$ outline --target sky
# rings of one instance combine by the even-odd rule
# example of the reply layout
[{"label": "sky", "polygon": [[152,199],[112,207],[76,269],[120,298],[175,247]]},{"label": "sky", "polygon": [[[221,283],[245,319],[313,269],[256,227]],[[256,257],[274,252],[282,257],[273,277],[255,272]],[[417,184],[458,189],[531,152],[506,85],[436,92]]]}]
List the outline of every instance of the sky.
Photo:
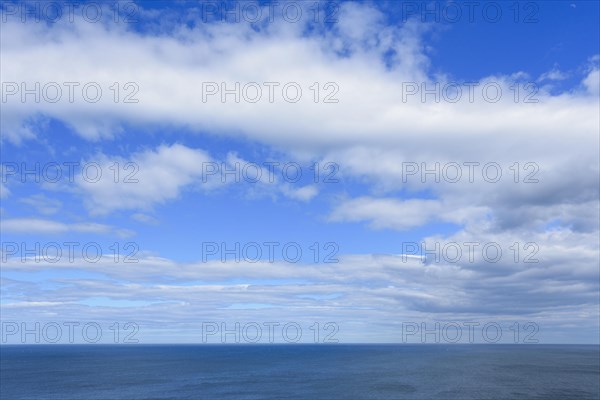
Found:
[{"label": "sky", "polygon": [[253,331],[261,333],[258,342],[421,343],[598,343],[600,334],[599,173],[600,142],[600,4],[592,1],[513,2],[313,1],[245,2],[186,1],[92,2],[7,2],[2,2],[1,29],[1,303],[2,343],[254,343]]}]

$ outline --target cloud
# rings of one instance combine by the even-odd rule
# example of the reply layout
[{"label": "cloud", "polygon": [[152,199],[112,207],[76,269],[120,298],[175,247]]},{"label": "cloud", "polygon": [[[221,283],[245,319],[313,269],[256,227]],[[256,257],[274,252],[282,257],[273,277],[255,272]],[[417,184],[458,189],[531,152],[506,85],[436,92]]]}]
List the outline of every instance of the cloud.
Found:
[{"label": "cloud", "polygon": [[600,92],[600,69],[596,68],[589,72],[589,73],[583,81],[583,84],[586,88],[589,93],[593,95],[598,95]]},{"label": "cloud", "polygon": [[[154,150],[147,150],[139,153],[133,154],[129,160],[107,156],[102,154],[95,158],[93,162],[100,166],[100,171],[109,171],[109,167],[117,162],[124,171],[120,178],[115,180],[114,174],[102,174],[98,180],[90,171],[90,176],[83,174],[76,181],[77,186],[86,196],[88,206],[93,214],[105,214],[116,209],[126,209],[147,210],[156,204],[161,204],[178,197],[183,189],[196,181],[203,174],[202,165],[211,161],[210,156],[204,151],[189,148],[179,144],[174,144],[170,146],[162,145]],[[92,161],[84,163],[91,165]]]},{"label": "cloud", "polygon": [[[89,166],[84,173],[77,175],[76,184],[92,214],[104,215],[117,210],[130,210],[151,211],[153,207],[177,199],[185,190],[201,192],[205,194],[231,187],[239,187],[252,197],[276,197],[282,195],[291,199],[305,202],[309,201],[319,193],[316,185],[300,186],[296,183],[290,183],[278,175],[277,162],[270,167],[261,164],[248,162],[230,151],[222,162],[214,159],[205,151],[177,144],[165,145],[133,154],[127,159],[100,154],[96,155],[92,161],[82,161],[82,165]],[[147,214],[138,212],[133,215],[134,219],[143,222],[153,222]],[[120,171],[117,177],[114,172],[115,164]]]},{"label": "cloud", "polygon": [[418,227],[434,221],[449,222],[459,224],[475,221],[483,222],[490,210],[483,207],[470,207],[458,208],[454,206],[445,204],[439,200],[423,199],[416,199],[400,200],[392,198],[381,198],[361,197],[355,199],[345,200],[338,204],[331,214],[330,219],[334,221],[349,221],[353,222],[368,221],[373,228],[389,228],[401,230]]},{"label": "cloud", "polygon": [[46,235],[66,233],[67,232],[103,234],[115,234],[119,237],[125,238],[131,236],[133,232],[123,229],[115,228],[109,225],[90,222],[78,223],[65,223],[52,220],[35,218],[3,218],[0,222],[0,226],[3,232],[8,233],[42,234]]},{"label": "cloud", "polygon": [[335,221],[361,221],[370,220],[373,227],[378,228],[387,228],[406,229],[420,226],[428,222],[435,215],[441,211],[441,205],[438,201],[432,200],[413,200],[377,199],[367,198],[363,197],[343,202],[332,212],[331,219]]},{"label": "cloud", "polygon": [[[480,223],[492,222],[496,229],[544,229],[547,224],[558,220],[565,226],[585,230],[598,230],[597,207],[592,206],[599,201],[600,187],[598,180],[598,157],[591,148],[587,155],[556,151],[552,160],[543,158],[537,154],[535,147],[540,141],[532,141],[533,150],[522,158],[509,159],[495,152],[495,145],[477,148],[478,142],[470,143],[482,155],[470,158],[448,154],[442,156],[427,154],[417,157],[410,143],[400,148],[382,149],[369,149],[358,146],[350,150],[339,150],[325,155],[324,160],[348,160],[341,164],[341,173],[345,176],[359,177],[361,181],[368,182],[372,195],[353,199],[344,198],[335,203],[331,219],[335,221],[372,221],[374,227],[405,229],[429,222]],[[449,148],[449,154],[455,149]]]},{"label": "cloud", "polygon": [[0,182],[0,198],[7,198],[10,194],[11,193],[4,183]]},{"label": "cloud", "polygon": [[[171,126],[189,131],[249,139],[293,156],[336,161],[347,176],[370,181],[378,190],[431,189],[444,205],[467,209],[473,195],[478,206],[500,215],[520,198],[542,206],[552,199],[556,208],[572,202],[582,184],[562,177],[566,171],[582,171],[586,182],[597,172],[598,122],[597,69],[592,69],[582,81],[583,89],[553,95],[542,88],[535,94],[523,89],[515,102],[514,84],[526,85],[525,75],[483,76],[474,90],[474,101],[470,101],[465,88],[459,102],[434,101],[431,95],[423,103],[420,93],[406,98],[406,84],[429,88],[451,84],[447,77],[432,74],[422,35],[432,27],[413,21],[397,26],[387,24],[385,12],[371,5],[349,2],[340,5],[340,21],[330,29],[316,23],[307,33],[308,21],[292,25],[279,20],[255,30],[250,24],[198,23],[193,29],[167,18],[159,30],[132,30],[123,25],[90,24],[80,20],[30,28],[13,20],[5,23],[5,37],[18,38],[17,42],[3,43],[3,78],[10,82],[97,82],[108,93],[113,82],[133,82],[138,86],[137,103],[117,104],[111,96],[105,96],[97,103],[59,101],[22,104],[12,98],[4,108],[19,127],[35,114],[60,119],[90,141],[119,136],[131,128],[144,130],[159,126]],[[87,204],[94,213],[101,214],[124,208],[143,212],[178,197],[196,181],[201,172],[194,165],[210,159],[208,153],[178,145],[167,145],[133,154],[128,160],[139,164],[144,184],[115,185],[107,179],[93,184],[80,181],[80,188],[89,195]],[[480,180],[474,185],[405,185],[397,179],[405,161],[424,162],[496,162],[508,169],[512,164],[534,162],[546,179],[530,190],[504,182],[494,186]],[[253,81],[263,85],[264,96],[257,103],[235,102],[232,94],[223,103],[219,93],[203,102],[203,84],[207,82],[223,83],[230,89]],[[298,188],[269,188],[305,202],[315,196],[315,187]],[[297,82],[304,94],[296,104],[285,101],[280,90],[286,82]],[[337,103],[314,102],[314,82],[320,83],[320,97],[335,90]],[[488,84],[504,93],[498,102],[487,101],[482,90]],[[279,82],[276,100],[270,103],[263,82]],[[536,193],[548,193],[554,188],[563,197],[534,198]],[[60,54],[73,54],[69,64],[65,66]],[[7,141],[19,133],[6,128]],[[324,89],[329,81],[339,89]],[[255,186],[258,194],[269,186]],[[45,69],[32,67],[44,63]],[[538,102],[524,102],[531,97]]]},{"label": "cloud", "polygon": [[288,197],[292,199],[299,200],[305,202],[309,201],[315,197],[318,193],[318,189],[316,185],[307,185],[297,189],[291,188],[289,184],[282,187],[282,192]]},{"label": "cloud", "polygon": [[152,216],[146,214],[140,213],[136,213],[134,214],[130,217],[139,222],[150,224],[157,224],[158,220]]},{"label": "cloud", "polygon": [[[94,264],[78,258],[72,263],[67,258],[51,265],[63,273],[43,283],[25,283],[12,277],[15,272],[33,274],[48,267],[43,264],[10,256],[3,266],[3,319],[16,318],[19,306],[31,297],[44,304],[52,303],[53,319],[79,320],[84,314],[101,321],[119,318],[143,323],[147,330],[159,331],[165,325],[182,327],[181,332],[197,330],[202,321],[296,321],[334,321],[342,327],[361,326],[363,331],[348,328],[346,340],[359,332],[363,341],[367,335],[374,341],[399,341],[397,329],[402,322],[419,321],[498,321],[508,326],[517,321],[539,323],[542,341],[557,337],[567,338],[583,326],[590,332],[598,329],[597,308],[598,283],[597,278],[598,253],[594,246],[597,241],[596,233],[582,233],[561,229],[546,233],[533,233],[524,240],[537,244],[536,263],[525,263],[523,257],[530,253],[521,248],[519,263],[514,262],[515,253],[509,249],[516,238],[510,233],[498,234],[471,227],[448,237],[433,236],[424,239],[431,249],[436,239],[443,246],[448,243],[479,242],[472,259],[465,253],[459,262],[450,262],[443,254],[438,262],[430,253],[426,264],[417,257],[402,258],[400,243],[397,254],[379,255],[366,254],[340,255],[339,263],[299,264],[280,262],[222,262],[218,261],[179,263],[172,260],[140,254],[137,263],[115,263],[109,254]],[[500,243],[506,252],[498,261],[490,262],[484,258],[481,243]],[[97,298],[111,299],[89,310],[87,304]],[[68,271],[84,271],[86,277],[70,278]],[[41,311],[30,314],[43,322],[49,318]],[[61,291],[43,290],[46,284],[60,285]],[[270,305],[268,316],[262,311],[251,305]],[[566,320],[575,323],[577,329],[563,327]],[[202,318],[190,320],[189,316],[202,314]]]},{"label": "cloud", "polygon": [[[4,37],[19,38],[19,43],[3,43],[6,56],[2,61],[4,80],[10,82],[96,82],[108,93],[113,82],[134,82],[139,86],[138,103],[118,104],[108,95],[93,104],[81,100],[70,103],[65,98],[58,102],[22,103],[12,98],[6,104],[6,114],[11,115],[43,114],[67,122],[82,136],[95,140],[119,135],[123,124],[144,127],[166,124],[224,135],[234,134],[291,150],[295,146],[320,149],[351,145],[357,141],[368,146],[399,146],[408,139],[420,137],[415,146],[427,142],[434,147],[427,150],[441,150],[431,139],[450,134],[457,140],[489,140],[500,132],[507,138],[537,136],[542,132],[556,140],[567,126],[590,135],[596,126],[593,121],[597,111],[597,99],[579,93],[554,96],[542,92],[538,94],[540,104],[515,104],[511,95],[504,95],[499,103],[488,104],[478,89],[475,103],[469,103],[466,95],[456,104],[446,102],[426,104],[402,101],[403,85],[408,82],[434,84],[434,78],[428,75],[428,57],[423,53],[422,24],[412,23],[379,29],[382,12],[372,7],[353,3],[343,3],[341,13],[351,21],[357,18],[357,9],[365,16],[367,25],[359,30],[356,25],[341,21],[333,31],[316,29],[314,34],[306,35],[302,24],[274,23],[264,30],[254,31],[246,24],[200,24],[194,29],[184,29],[180,25],[172,35],[133,32],[121,26],[85,23],[81,21],[29,29],[24,23],[6,22]],[[261,101],[252,104],[245,101],[235,102],[231,94],[224,104],[219,95],[211,96],[209,101],[203,102],[202,89],[205,82],[226,82],[228,88],[233,88],[236,82],[280,82],[276,101],[269,103],[266,86]],[[311,86],[320,82],[323,97],[327,81],[338,85],[337,103],[315,103]],[[282,98],[281,87],[288,82],[297,82],[305,93],[297,104],[288,103]],[[487,81],[497,82],[504,94],[510,94],[514,80],[509,77],[482,77],[480,88]],[[335,45],[338,41],[364,44],[347,52]],[[391,67],[387,67],[384,55],[393,50],[396,55]],[[66,67],[60,57],[66,51],[74,56]],[[42,61],[48,66],[44,70],[26,66]],[[120,48],[118,53],[103,50]],[[32,40],[44,34],[44,40]],[[139,73],[139,65],[144,65],[144,71]],[[506,144],[497,150],[505,150]]]},{"label": "cloud", "polygon": [[568,75],[565,73],[556,68],[544,73],[539,77],[537,81],[539,82],[548,80],[553,81],[557,81],[564,80],[568,78]]},{"label": "cloud", "polygon": [[29,205],[40,213],[45,215],[49,215],[57,213],[60,209],[62,205],[62,202],[56,199],[49,198],[43,194],[38,194],[27,197],[19,199],[20,202]]}]

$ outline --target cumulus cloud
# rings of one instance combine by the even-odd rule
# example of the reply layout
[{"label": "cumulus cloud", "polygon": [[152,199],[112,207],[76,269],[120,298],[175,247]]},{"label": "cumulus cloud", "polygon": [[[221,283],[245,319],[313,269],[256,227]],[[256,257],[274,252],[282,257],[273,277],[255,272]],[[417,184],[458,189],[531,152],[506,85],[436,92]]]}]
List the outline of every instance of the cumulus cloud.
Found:
[{"label": "cumulus cloud", "polygon": [[[131,159],[127,160],[115,157],[110,158],[102,154],[95,158],[93,163],[100,166],[93,170],[89,168],[89,177],[87,172],[78,177],[77,182],[78,187],[87,195],[88,205],[93,214],[103,214],[116,209],[149,209],[155,204],[161,204],[168,200],[177,198],[184,187],[191,184],[203,174],[202,165],[211,161],[207,153],[201,150],[192,149],[179,144],[175,144],[171,146],[162,145],[155,150],[149,150],[132,155]],[[120,178],[108,173],[96,174],[98,170],[106,172],[114,163],[118,163],[119,169],[123,168]],[[92,162],[84,162],[84,165],[92,165]]]},{"label": "cumulus cloud", "polygon": [[[395,40],[384,40],[376,21],[384,16],[377,8],[344,2],[341,17],[356,18],[356,8],[366,16],[369,28],[349,28],[341,21],[335,30],[305,35],[302,24],[274,23],[256,33],[248,24],[200,24],[194,29],[181,29],[169,36],[138,33],[119,25],[90,24],[83,21],[30,28],[24,24],[10,21],[6,24],[4,37],[19,38],[22,43],[4,43],[3,78],[6,82],[27,82],[30,87],[36,82],[96,82],[108,93],[96,103],[86,103],[82,98],[69,104],[66,94],[58,103],[21,103],[19,95],[11,96],[5,106],[8,115],[43,114],[62,120],[73,126],[80,135],[93,139],[120,134],[110,124],[128,123],[146,125],[165,123],[223,134],[238,133],[266,143],[282,146],[298,145],[312,147],[349,145],[359,140],[364,145],[399,145],[408,138],[422,137],[424,141],[445,135],[468,140],[487,139],[501,131],[505,137],[547,135],[556,140],[566,126],[588,135],[597,127],[592,117],[597,111],[597,99],[579,94],[556,96],[538,93],[539,104],[515,104],[509,87],[515,82],[509,77],[482,77],[474,103],[469,103],[466,93],[456,105],[448,102],[422,104],[418,95],[409,97],[416,102],[403,102],[403,84],[410,83],[434,85],[433,78],[429,76],[418,23],[383,29]],[[259,103],[235,102],[232,94],[222,103],[220,93],[203,102],[202,89],[205,82],[225,82],[230,90],[239,82],[279,82],[276,100],[270,104],[265,86]],[[109,88],[115,81],[124,84],[133,80],[139,87],[138,103],[116,104]],[[338,103],[315,103],[311,86],[315,83],[335,82],[339,88],[336,98]],[[286,82],[297,82],[305,93],[298,103],[289,103],[282,98],[281,89]],[[481,88],[488,81],[498,82],[504,94],[499,102],[490,104],[483,99]],[[341,56],[329,45],[345,38],[352,43],[365,39],[367,44]],[[391,68],[387,67],[383,56],[393,46],[397,57]],[[66,51],[73,56],[69,65],[64,66],[59,55]],[[46,69],[28,68],[43,59]],[[321,87],[322,96],[331,91]],[[104,50],[119,48],[119,53]]]},{"label": "cumulus cloud", "polygon": [[[163,124],[220,135],[236,135],[281,149],[291,155],[315,158],[327,157],[339,163],[351,176],[374,177],[374,184],[398,189],[402,184],[387,178],[402,170],[401,162],[494,161],[508,168],[513,162],[534,162],[552,183],[542,181],[535,189],[539,194],[554,186],[556,178],[586,162],[590,167],[584,178],[597,173],[598,123],[597,69],[590,70],[581,80],[587,91],[551,94],[541,89],[536,93],[523,89],[517,98],[512,86],[527,83],[523,75],[482,77],[473,89],[473,102],[465,86],[459,101],[454,102],[428,95],[423,102],[422,91],[438,86],[442,89],[452,82],[431,74],[422,36],[429,26],[412,21],[398,26],[387,26],[384,13],[375,6],[349,2],[341,5],[339,21],[331,30],[318,23],[310,33],[305,32],[308,22],[293,24],[276,21],[256,30],[250,24],[200,23],[189,29],[171,20],[159,34],[153,29],[139,32],[120,25],[76,21],[31,27],[11,20],[6,23],[3,44],[3,79],[8,82],[25,82],[30,86],[38,82],[96,82],[107,92],[96,104],[80,100],[69,103],[65,95],[58,103],[20,103],[18,94],[9,98],[5,108],[14,126],[3,128],[4,138],[12,141],[29,118],[38,115],[56,118],[72,126],[81,136],[94,140],[122,135],[126,126],[147,127]],[[176,198],[199,174],[193,165],[208,159],[208,155],[176,145],[134,155],[135,162],[144,163],[144,185],[109,185],[104,180],[93,185],[81,182],[81,187],[91,194],[90,207],[100,213],[119,208],[146,208]],[[504,185],[509,191],[486,190],[486,184],[474,186],[469,195],[482,193],[478,207],[498,207],[503,196],[508,199],[521,196],[523,187]],[[220,83],[232,90],[237,82],[262,84],[263,97],[257,102],[235,101],[235,95],[228,94],[222,102]],[[138,103],[116,104],[109,88],[115,82],[136,84],[129,88]],[[280,90],[286,82],[296,82],[304,92],[297,104],[285,101]],[[314,187],[281,191],[297,199],[307,200],[314,196]],[[458,205],[446,199],[459,185],[441,185],[437,192],[444,205]],[[558,192],[574,194],[574,181],[562,178]],[[265,82],[278,82],[275,100],[271,104]],[[216,82],[219,93],[206,97],[206,82]],[[313,83],[319,83],[321,101],[315,104]],[[322,97],[331,92],[337,103],[322,103]],[[492,102],[488,97],[499,89],[502,98]],[[71,53],[70,63],[65,66],[60,54]],[[408,87],[419,92],[407,96]],[[33,68],[43,62],[46,68]],[[337,85],[324,88],[329,81]],[[359,18],[364,24],[353,23]]]},{"label": "cumulus cloud", "polygon": [[[81,164],[86,168],[77,176],[76,184],[87,203],[88,207],[92,214],[106,214],[116,210],[132,210],[150,211],[153,207],[178,198],[184,190],[194,190],[206,193],[233,186],[240,186],[251,196],[275,196],[282,195],[291,199],[306,202],[318,195],[318,186],[292,183],[281,177],[277,168],[281,163],[273,162],[267,166],[263,164],[249,162],[229,152],[223,161],[215,160],[206,151],[175,143],[171,145],[164,145],[133,154],[127,159],[100,154],[96,155],[92,161],[83,160]],[[153,217],[138,212],[133,214],[133,218],[142,222],[156,222]]]}]

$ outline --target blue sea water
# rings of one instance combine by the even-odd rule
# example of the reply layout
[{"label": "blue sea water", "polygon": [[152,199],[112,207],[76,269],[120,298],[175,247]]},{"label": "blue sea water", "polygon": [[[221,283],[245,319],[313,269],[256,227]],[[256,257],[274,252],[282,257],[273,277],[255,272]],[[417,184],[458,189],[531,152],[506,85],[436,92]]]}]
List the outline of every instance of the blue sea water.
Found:
[{"label": "blue sea water", "polygon": [[20,346],[1,346],[0,399],[5,400],[46,399],[69,400],[130,399],[162,400],[173,399],[431,399],[600,399],[600,348],[596,346],[562,345],[274,345],[112,345]]}]

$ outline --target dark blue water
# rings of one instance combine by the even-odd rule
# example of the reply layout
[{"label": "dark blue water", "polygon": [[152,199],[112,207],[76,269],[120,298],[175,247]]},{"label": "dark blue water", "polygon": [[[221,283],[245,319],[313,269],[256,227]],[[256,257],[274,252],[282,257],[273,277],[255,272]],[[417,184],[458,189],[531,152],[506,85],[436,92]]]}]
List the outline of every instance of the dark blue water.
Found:
[{"label": "dark blue water", "polygon": [[200,346],[188,345],[84,346],[69,345],[65,346],[0,346],[1,357],[0,396],[2,400],[32,399],[88,400],[99,399],[325,399],[546,399],[598,399],[600,387],[600,350],[597,346],[532,345],[528,346],[492,345],[343,345]]}]

